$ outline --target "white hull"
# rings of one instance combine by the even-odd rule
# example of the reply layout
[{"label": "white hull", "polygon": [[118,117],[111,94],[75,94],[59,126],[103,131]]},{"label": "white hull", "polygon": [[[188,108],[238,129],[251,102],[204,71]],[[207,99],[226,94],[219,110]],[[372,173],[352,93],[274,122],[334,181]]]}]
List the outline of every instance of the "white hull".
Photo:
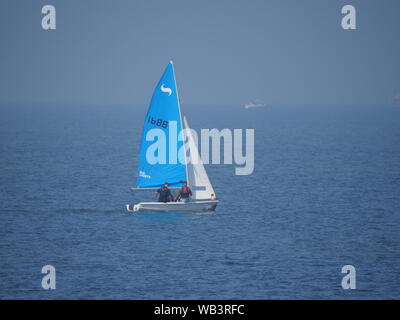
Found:
[{"label": "white hull", "polygon": [[156,211],[167,212],[165,211],[193,212],[214,211],[218,203],[218,200],[211,200],[207,201],[191,201],[186,203],[182,202],[169,202],[165,203],[161,202],[142,202],[132,205],[126,205],[127,211]]}]

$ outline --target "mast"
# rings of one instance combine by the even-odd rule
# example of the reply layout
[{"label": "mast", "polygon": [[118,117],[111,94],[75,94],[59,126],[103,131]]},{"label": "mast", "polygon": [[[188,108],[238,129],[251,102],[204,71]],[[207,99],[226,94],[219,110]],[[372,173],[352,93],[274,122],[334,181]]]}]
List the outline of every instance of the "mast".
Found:
[{"label": "mast", "polygon": [[174,68],[173,61],[171,58],[170,63],[172,67],[173,75],[173,76],[175,84],[175,89],[177,98],[179,114],[180,122],[182,131],[181,132],[182,137],[183,141],[183,149],[185,162],[186,172],[186,178],[188,181],[188,168],[186,155],[185,138],[183,134],[183,128],[184,130],[183,123],[181,110],[180,101],[177,84],[176,81],[175,71]]}]

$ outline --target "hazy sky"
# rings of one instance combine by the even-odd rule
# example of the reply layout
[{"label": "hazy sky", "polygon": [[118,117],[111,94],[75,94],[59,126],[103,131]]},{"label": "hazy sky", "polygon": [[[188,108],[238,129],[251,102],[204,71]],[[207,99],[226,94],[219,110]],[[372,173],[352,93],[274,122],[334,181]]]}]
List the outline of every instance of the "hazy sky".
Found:
[{"label": "hazy sky", "polygon": [[[240,104],[256,99],[273,104],[371,104],[390,103],[400,85],[400,0],[195,0],[112,0],[45,0],[0,0],[0,104],[18,103],[27,104],[49,103],[54,104],[140,104],[149,102],[152,91],[169,60],[173,59],[182,103],[217,104]],[[53,4],[57,11],[57,30],[44,31],[41,26],[41,7],[47,4]],[[341,7],[347,4],[355,6],[357,13],[357,30],[342,30],[341,25]]]}]

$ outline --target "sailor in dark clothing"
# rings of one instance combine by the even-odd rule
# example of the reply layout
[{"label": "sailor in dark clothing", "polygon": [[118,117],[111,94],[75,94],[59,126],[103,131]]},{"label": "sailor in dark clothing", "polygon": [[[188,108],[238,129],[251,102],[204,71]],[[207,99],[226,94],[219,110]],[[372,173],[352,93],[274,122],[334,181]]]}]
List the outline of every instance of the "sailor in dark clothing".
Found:
[{"label": "sailor in dark clothing", "polygon": [[173,197],[169,188],[168,189],[169,184],[168,183],[164,183],[164,185],[156,191],[156,194],[158,194],[158,201],[161,202],[168,202],[173,201]]},{"label": "sailor in dark clothing", "polygon": [[192,196],[192,192],[188,186],[186,181],[181,181],[183,185],[176,199],[176,201],[187,202],[190,200],[190,196]]}]

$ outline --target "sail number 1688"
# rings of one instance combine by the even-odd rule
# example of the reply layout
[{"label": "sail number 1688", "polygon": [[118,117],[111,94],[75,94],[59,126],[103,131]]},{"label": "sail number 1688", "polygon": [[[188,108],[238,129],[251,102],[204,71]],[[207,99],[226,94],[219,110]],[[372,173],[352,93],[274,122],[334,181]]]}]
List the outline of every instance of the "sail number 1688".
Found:
[{"label": "sail number 1688", "polygon": [[160,119],[159,118],[155,119],[151,116],[149,116],[148,119],[148,123],[164,128],[167,128],[168,124],[168,121]]}]

